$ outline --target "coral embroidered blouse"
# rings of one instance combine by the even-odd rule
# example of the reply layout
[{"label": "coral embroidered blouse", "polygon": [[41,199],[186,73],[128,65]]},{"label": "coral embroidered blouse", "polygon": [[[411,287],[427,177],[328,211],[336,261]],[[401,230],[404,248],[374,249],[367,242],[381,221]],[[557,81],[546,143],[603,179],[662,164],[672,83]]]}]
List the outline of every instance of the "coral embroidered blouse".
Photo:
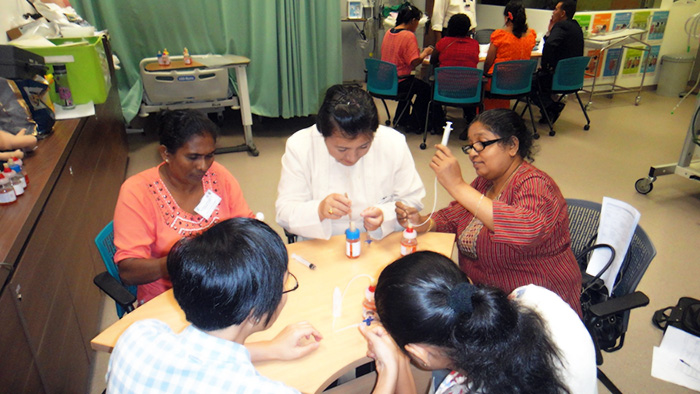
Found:
[{"label": "coral embroidered blouse", "polygon": [[[536,42],[536,32],[531,28],[519,38],[507,30],[498,29],[493,32],[491,36],[491,45],[497,46],[496,58],[494,61],[494,65],[500,62],[516,60],[530,60],[531,54]],[[488,71],[488,73],[493,73],[493,64]]]},{"label": "coral embroidered blouse", "polygon": [[[180,238],[196,236],[220,221],[234,217],[254,217],[244,198],[237,180],[220,163],[214,162],[202,179],[202,186],[204,191],[210,190],[222,198],[219,204],[208,219],[181,209],[175,201],[159,175],[159,166],[146,170],[127,179],[122,185],[115,210],[114,221],[114,242],[117,249],[114,259],[116,263],[129,258],[145,259],[165,257],[172,247]],[[153,282],[138,286],[137,296],[139,306],[172,287],[170,280],[162,278]]]}]

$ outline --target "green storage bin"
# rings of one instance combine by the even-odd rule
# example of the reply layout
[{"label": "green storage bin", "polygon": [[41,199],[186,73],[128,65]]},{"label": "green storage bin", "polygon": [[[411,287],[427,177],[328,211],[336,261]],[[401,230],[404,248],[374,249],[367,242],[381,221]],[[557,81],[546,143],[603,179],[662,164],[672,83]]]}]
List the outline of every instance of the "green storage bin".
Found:
[{"label": "green storage bin", "polygon": [[[49,67],[49,73],[53,73],[52,63],[58,63],[65,64],[73,98],[74,104],[83,104],[92,101],[96,104],[105,103],[111,84],[109,65],[102,42],[102,36],[96,37],[70,38],[63,38],[49,39],[58,46],[52,47],[24,48],[30,51],[42,56]],[[52,101],[59,102],[55,89],[51,89],[50,94]],[[69,62],[67,57],[72,56],[73,61]]]}]

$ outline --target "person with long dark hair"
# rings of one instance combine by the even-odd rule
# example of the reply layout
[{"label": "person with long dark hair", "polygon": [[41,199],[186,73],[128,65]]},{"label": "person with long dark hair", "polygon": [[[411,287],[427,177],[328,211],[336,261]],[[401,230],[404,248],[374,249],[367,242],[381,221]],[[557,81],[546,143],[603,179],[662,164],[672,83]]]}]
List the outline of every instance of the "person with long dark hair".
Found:
[{"label": "person with long dark hair", "polygon": [[434,231],[456,234],[460,266],[474,283],[495,286],[508,293],[520,286],[531,284],[542,286],[556,293],[580,314],[581,273],[570,246],[571,242],[566,201],[552,178],[532,165],[533,138],[520,115],[509,109],[495,109],[480,113],[468,128],[468,145],[462,147],[478,175],[470,184],[464,181],[458,160],[446,146],[439,145],[430,165],[438,180],[455,200],[449,206],[429,215],[420,215],[416,209],[397,203],[396,210],[399,223],[406,227],[411,223],[418,232]]},{"label": "person with long dark hair", "polygon": [[[515,0],[509,2],[504,9],[505,24],[503,28],[495,30],[491,36],[491,41],[484,64],[484,69],[487,75],[493,74],[493,69],[495,64],[506,61],[519,60],[527,60],[531,58],[531,54],[536,42],[536,32],[532,29],[528,28],[526,12],[524,7],[520,1]],[[496,99],[484,99],[484,107],[486,110],[496,108],[509,108],[510,103],[509,100]],[[490,81],[485,89],[490,90]]]},{"label": "person with long dark hair", "polygon": [[399,384],[402,390],[411,391],[410,361],[427,370],[453,370],[436,390],[436,394],[473,392],[484,393],[591,393],[597,392],[595,350],[588,332],[576,313],[554,293],[541,287],[531,285],[518,288],[509,295],[496,288],[473,285],[449,258],[434,252],[418,252],[401,258],[387,266],[380,275],[375,292],[375,301],[381,325],[362,326],[361,330],[368,343],[368,356],[375,359],[378,373],[375,393],[394,392]]},{"label": "person with long dark hair", "polygon": [[[431,98],[432,90],[429,84],[418,78],[413,77],[411,73],[424,59],[432,54],[433,48],[428,46],[420,52],[415,34],[423,12],[415,6],[406,5],[398,13],[395,27],[387,31],[383,39],[381,49],[381,60],[391,63],[396,64],[399,79],[398,94],[407,96],[407,100],[399,101],[396,110],[395,117],[401,125],[408,131],[422,132],[429,112],[428,107]],[[432,107],[434,122],[428,124],[429,130],[436,130],[442,127],[444,116],[441,106]],[[415,94],[415,100],[411,107],[410,102]]]}]

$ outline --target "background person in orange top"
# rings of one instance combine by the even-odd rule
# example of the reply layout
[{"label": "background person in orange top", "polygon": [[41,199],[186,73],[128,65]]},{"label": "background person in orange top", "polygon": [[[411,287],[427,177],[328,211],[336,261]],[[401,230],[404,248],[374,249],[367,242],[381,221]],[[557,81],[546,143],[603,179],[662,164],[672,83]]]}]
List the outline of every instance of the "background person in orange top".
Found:
[{"label": "background person in orange top", "polygon": [[[399,78],[398,91],[400,95],[409,94],[409,100],[415,95],[415,101],[410,112],[405,107],[408,101],[400,101],[396,108],[395,118],[404,113],[399,120],[399,125],[410,131],[422,133],[428,113],[428,106],[432,92],[430,85],[423,81],[410,75],[414,68],[421,64],[426,57],[432,54],[434,48],[428,47],[419,52],[419,50],[415,33],[419,25],[419,21],[423,15],[422,11],[410,4],[400,10],[396,18],[396,25],[385,34],[381,49],[381,60],[392,63],[396,65]],[[441,106],[435,106],[434,110],[435,118],[439,120],[444,118]],[[442,129],[442,124],[428,124],[428,129]]]},{"label": "background person in orange top", "polygon": [[[166,268],[166,257],[171,248],[180,238],[196,236],[220,221],[234,217],[253,217],[237,181],[228,170],[213,160],[218,127],[203,114],[194,110],[183,111],[165,112],[161,117],[159,131],[160,142],[159,151],[163,161],[160,165],[146,170],[127,179],[121,187],[114,215],[114,241],[117,251],[113,259],[119,266],[120,277],[126,285],[138,285],[137,294],[139,306],[172,287]],[[211,209],[201,209],[205,202]]]},{"label": "background person in orange top", "polygon": [[[492,74],[494,65],[500,62],[516,60],[529,60],[536,41],[536,34],[534,30],[528,28],[525,9],[520,1],[511,1],[504,7],[505,26],[501,29],[494,31],[491,36],[491,41],[484,64],[484,70],[487,70],[488,75]],[[510,104],[510,100],[503,100],[486,98],[484,101],[484,110],[496,108],[509,108]],[[490,80],[486,86],[486,90],[490,90]]]}]

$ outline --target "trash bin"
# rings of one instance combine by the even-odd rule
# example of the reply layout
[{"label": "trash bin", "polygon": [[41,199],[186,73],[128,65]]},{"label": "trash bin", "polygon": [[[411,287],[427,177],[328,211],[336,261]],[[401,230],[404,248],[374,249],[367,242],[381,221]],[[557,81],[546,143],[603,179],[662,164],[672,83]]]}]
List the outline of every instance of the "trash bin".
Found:
[{"label": "trash bin", "polygon": [[657,87],[657,95],[676,97],[685,92],[690,75],[694,59],[694,56],[689,54],[681,54],[679,55],[665,55],[661,57],[660,74]]}]

